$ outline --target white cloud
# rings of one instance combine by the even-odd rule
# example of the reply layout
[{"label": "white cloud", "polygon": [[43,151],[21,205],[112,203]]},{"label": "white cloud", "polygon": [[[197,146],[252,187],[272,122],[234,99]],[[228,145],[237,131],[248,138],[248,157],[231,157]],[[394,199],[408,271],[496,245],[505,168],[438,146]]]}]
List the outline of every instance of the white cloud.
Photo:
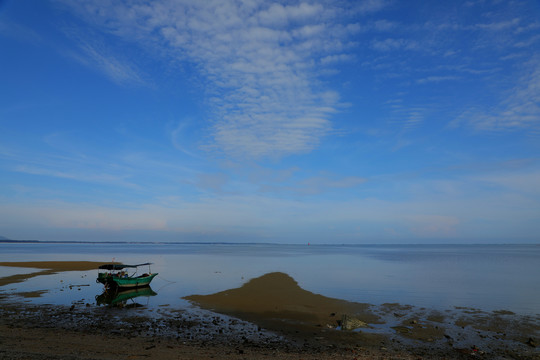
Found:
[{"label": "white cloud", "polygon": [[528,48],[531,46],[535,46],[533,45],[537,42],[540,42],[540,35],[534,35],[536,36],[531,36],[531,37],[525,40],[517,42],[513,45],[517,48]]},{"label": "white cloud", "polygon": [[348,54],[339,54],[335,55],[330,55],[325,57],[320,60],[321,64],[324,65],[330,64],[338,62],[349,61],[350,61],[356,58],[352,55]]},{"label": "white cloud", "polygon": [[466,110],[449,125],[453,126],[457,126],[461,124],[471,125],[478,130],[485,131],[528,130],[536,134],[540,132],[540,60],[536,59],[527,64],[527,70],[516,81],[514,86],[506,91],[505,98],[500,99],[499,105],[491,109],[484,109],[480,107],[471,108]]},{"label": "white cloud", "polygon": [[373,29],[377,31],[387,31],[394,30],[398,25],[394,22],[393,22],[386,20],[382,19],[384,20],[378,20],[373,23]]},{"label": "white cloud", "polygon": [[[112,33],[143,44],[159,54],[195,63],[206,80],[207,95],[214,115],[212,135],[215,143],[208,148],[215,148],[237,157],[257,158],[262,157],[277,157],[310,151],[331,128],[330,117],[339,105],[339,97],[327,97],[325,90],[319,90],[317,64],[328,64],[348,59],[343,52],[349,45],[348,36],[359,29],[340,23],[339,10],[330,4],[299,2],[283,4],[269,2],[227,1],[183,1],[171,2],[163,0],[144,4],[128,4],[123,2],[99,3],[88,1],[66,3],[86,18]],[[107,72],[121,78],[134,73],[90,48],[84,50]],[[364,1],[361,6],[364,11],[375,11],[385,6],[383,1]]]},{"label": "white cloud", "polygon": [[372,47],[376,50],[385,52],[389,51],[400,50],[417,50],[420,48],[418,43],[414,40],[401,38],[399,39],[390,38],[383,40],[374,40],[372,43]]},{"label": "white cloud", "polygon": [[420,79],[417,80],[417,83],[422,84],[436,82],[448,81],[457,80],[461,79],[461,77],[451,75],[449,76],[430,76]]},{"label": "white cloud", "polygon": [[308,21],[314,17],[322,13],[324,10],[323,6],[319,4],[308,4],[302,1],[298,6],[290,5],[283,5],[276,3],[271,4],[268,8],[259,12],[257,17],[262,25],[267,26],[275,26],[273,25],[287,26],[290,22],[301,21]]},{"label": "white cloud", "polygon": [[355,2],[355,10],[360,13],[363,14],[371,13],[379,11],[386,7],[390,4],[390,0],[362,0],[364,1],[359,1]]},{"label": "white cloud", "polygon": [[477,181],[492,185],[496,185],[502,187],[507,191],[511,191],[513,193],[524,194],[528,196],[536,197],[540,196],[540,187],[537,185],[540,184],[540,171],[531,171],[527,172],[523,171],[517,172],[509,172],[501,174],[494,174],[475,177],[474,180]]},{"label": "white cloud", "polygon": [[517,27],[520,23],[520,19],[516,18],[514,18],[514,19],[496,22],[480,24],[475,25],[478,29],[490,31],[502,31]]}]

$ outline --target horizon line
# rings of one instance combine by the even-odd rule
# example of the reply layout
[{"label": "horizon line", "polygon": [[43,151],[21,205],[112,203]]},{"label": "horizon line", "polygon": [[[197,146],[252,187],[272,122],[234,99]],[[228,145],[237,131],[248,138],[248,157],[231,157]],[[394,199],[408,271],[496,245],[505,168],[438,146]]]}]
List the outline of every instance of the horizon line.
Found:
[{"label": "horizon line", "polygon": [[32,244],[42,243],[43,244],[142,244],[156,244],[195,245],[293,245],[316,246],[377,246],[416,245],[467,245],[471,246],[480,245],[535,245],[540,246],[540,241],[536,242],[520,243],[473,243],[453,242],[435,243],[431,242],[421,243],[417,242],[391,243],[314,243],[310,242],[300,243],[259,242],[238,242],[216,241],[117,241],[110,241],[70,240],[26,240],[0,239],[0,243],[9,243]]}]

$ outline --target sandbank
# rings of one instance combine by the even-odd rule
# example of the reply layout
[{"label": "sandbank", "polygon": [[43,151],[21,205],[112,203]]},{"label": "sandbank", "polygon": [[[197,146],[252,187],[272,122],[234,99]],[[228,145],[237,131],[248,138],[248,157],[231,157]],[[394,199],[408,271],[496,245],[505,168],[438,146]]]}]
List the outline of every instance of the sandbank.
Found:
[{"label": "sandbank", "polygon": [[[359,340],[366,345],[375,346],[383,341],[380,335],[365,333],[349,333],[336,331],[335,329],[346,326],[345,322],[353,327],[367,328],[371,324],[381,323],[379,316],[370,311],[370,305],[331,298],[310,292],[301,288],[295,280],[287,274],[279,272],[273,272],[249,281],[240,288],[228,290],[209,295],[192,295],[184,298],[205,309],[233,316],[253,322],[265,328],[286,333],[289,337],[313,340],[330,344],[337,340],[341,342],[355,342]],[[314,331],[318,336],[313,336]]]},{"label": "sandbank", "polygon": [[17,274],[0,278],[0,286],[8,285],[9,284],[22,282],[33,277],[44,275],[49,275],[65,271],[86,271],[96,269],[105,262],[75,261],[25,261],[23,262],[0,262],[0,266],[24,268],[41,269],[44,270],[23,274]]},{"label": "sandbank", "polygon": [[80,261],[25,261],[23,262],[0,262],[0,266],[17,267],[32,268],[52,270],[57,272],[64,271],[86,271],[96,269],[101,265],[107,262]]},{"label": "sandbank", "polygon": [[249,281],[240,288],[228,290],[209,295],[192,295],[185,298],[204,308],[234,315],[260,317],[270,319],[294,320],[312,325],[321,325],[335,327],[339,325],[343,315],[349,314],[358,317],[365,322],[377,322],[379,317],[369,311],[370,305],[322,296],[302,289],[294,279],[285,273],[273,272]]}]

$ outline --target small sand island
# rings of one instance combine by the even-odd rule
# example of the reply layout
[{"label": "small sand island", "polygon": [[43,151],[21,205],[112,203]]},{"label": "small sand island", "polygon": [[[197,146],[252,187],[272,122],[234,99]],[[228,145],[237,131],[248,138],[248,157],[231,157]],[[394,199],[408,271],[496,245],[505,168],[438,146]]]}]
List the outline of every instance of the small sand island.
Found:
[{"label": "small sand island", "polygon": [[285,273],[275,272],[251,280],[240,288],[225,291],[210,295],[194,295],[184,298],[189,300],[203,308],[237,317],[258,323],[265,327],[279,331],[288,328],[296,330],[301,329],[310,332],[312,327],[331,329],[347,327],[351,330],[347,325],[356,321],[357,327],[367,328],[369,323],[381,323],[380,317],[370,311],[370,305],[331,298],[309,292],[301,288],[294,279]]},{"label": "small sand island", "polygon": [[[121,314],[111,308],[97,307],[90,304],[79,304],[70,307],[38,305],[12,300],[11,293],[5,289],[0,294],[0,354],[3,359],[116,359],[121,358],[138,359],[148,358],[171,359],[341,359],[436,359],[505,358],[540,359],[538,343],[540,332],[540,316],[520,316],[508,311],[485,312],[480,309],[456,308],[441,312],[402,304],[385,304],[377,306],[327,297],[304,290],[294,279],[285,273],[274,272],[249,280],[241,287],[207,295],[192,295],[185,298],[202,310],[158,309],[159,316],[136,313]],[[82,271],[96,269],[102,262],[48,262],[1,262],[0,266],[32,268],[39,271],[0,278],[1,286],[24,281],[32,277],[67,271]]]}]

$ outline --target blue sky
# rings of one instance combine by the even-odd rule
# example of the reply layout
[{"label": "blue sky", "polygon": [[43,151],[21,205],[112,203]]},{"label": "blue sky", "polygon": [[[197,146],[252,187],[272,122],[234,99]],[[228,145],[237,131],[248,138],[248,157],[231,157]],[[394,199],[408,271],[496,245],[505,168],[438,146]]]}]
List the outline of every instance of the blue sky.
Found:
[{"label": "blue sky", "polygon": [[379,0],[349,1],[135,1],[9,0],[0,2],[0,235],[17,239],[66,240],[222,241],[300,243],[486,243],[539,242],[540,229],[540,4],[536,1],[407,1]]}]

